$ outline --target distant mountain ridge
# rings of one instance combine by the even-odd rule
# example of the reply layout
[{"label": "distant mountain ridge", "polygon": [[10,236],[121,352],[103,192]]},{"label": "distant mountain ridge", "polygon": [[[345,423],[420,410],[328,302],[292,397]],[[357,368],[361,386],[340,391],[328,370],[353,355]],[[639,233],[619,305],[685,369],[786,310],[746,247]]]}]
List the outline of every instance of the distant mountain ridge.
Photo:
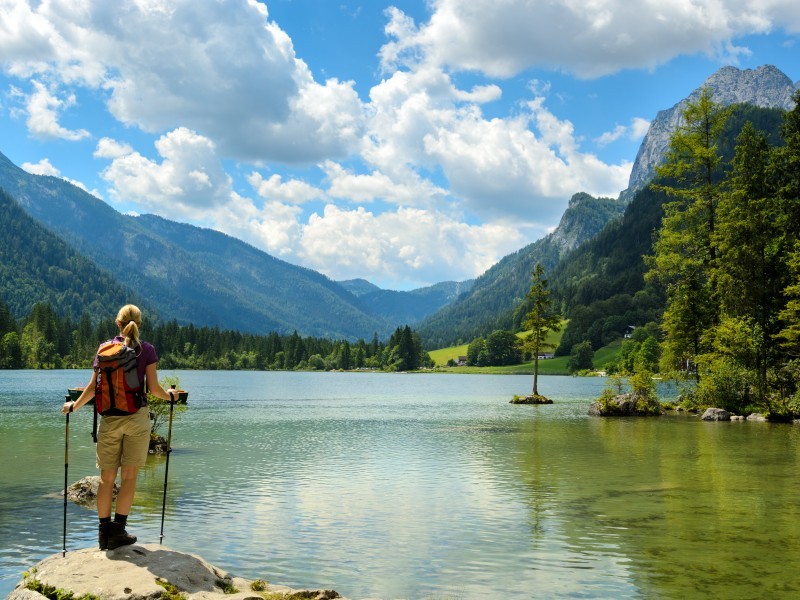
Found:
[{"label": "distant mountain ridge", "polygon": [[671,135],[680,125],[683,111],[688,103],[696,100],[705,87],[711,91],[714,100],[724,105],[741,104],[751,104],[764,108],[777,108],[788,110],[793,106],[792,95],[797,87],[787,75],[772,65],[764,65],[754,69],[742,70],[732,66],[723,67],[706,79],[704,83],[687,97],[670,108],[658,112],[640,146],[630,175],[628,188],[621,193],[620,198],[627,202],[631,200],[636,192],[644,188],[654,178],[656,166],[661,163],[666,153]]},{"label": "distant mountain ridge", "polygon": [[338,281],[339,284],[356,297],[360,297],[373,292],[381,291],[380,287],[364,279],[357,279]]},{"label": "distant mountain ridge", "polygon": [[469,280],[462,282],[443,282],[430,286],[407,291],[384,290],[362,279],[339,282],[343,287],[352,293],[372,312],[382,316],[394,322],[413,325],[451,303],[461,295],[467,293],[474,284],[474,280]]}]

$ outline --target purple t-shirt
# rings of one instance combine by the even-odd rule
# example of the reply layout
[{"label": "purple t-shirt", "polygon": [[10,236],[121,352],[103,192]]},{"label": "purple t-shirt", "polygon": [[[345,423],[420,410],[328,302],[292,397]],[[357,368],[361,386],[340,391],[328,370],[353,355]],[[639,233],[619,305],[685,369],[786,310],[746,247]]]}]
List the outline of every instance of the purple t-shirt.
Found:
[{"label": "purple t-shirt", "polygon": [[[159,362],[158,361],[158,357],[154,346],[148,342],[140,341],[140,345],[137,351],[137,370],[139,381],[145,381],[145,373],[147,365]],[[117,342],[124,342],[125,340],[124,336],[115,336],[112,341]],[[98,363],[97,353],[92,367],[97,367]],[[109,342],[104,342],[101,346],[107,343]]]}]

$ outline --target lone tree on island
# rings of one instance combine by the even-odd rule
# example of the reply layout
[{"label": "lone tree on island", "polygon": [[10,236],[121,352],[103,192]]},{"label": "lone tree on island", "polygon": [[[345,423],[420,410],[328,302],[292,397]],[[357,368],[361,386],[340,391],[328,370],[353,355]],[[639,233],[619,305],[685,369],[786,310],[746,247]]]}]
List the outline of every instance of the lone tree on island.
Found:
[{"label": "lone tree on island", "polygon": [[561,327],[561,320],[559,315],[553,313],[550,292],[547,288],[547,281],[544,277],[544,270],[540,263],[537,263],[532,274],[532,284],[526,297],[524,307],[530,307],[523,321],[523,327],[531,330],[524,340],[523,346],[525,350],[529,350],[532,354],[534,366],[534,377],[531,401],[541,397],[538,392],[538,366],[539,356],[545,349],[552,349],[555,345],[546,341],[549,331],[558,332]]}]

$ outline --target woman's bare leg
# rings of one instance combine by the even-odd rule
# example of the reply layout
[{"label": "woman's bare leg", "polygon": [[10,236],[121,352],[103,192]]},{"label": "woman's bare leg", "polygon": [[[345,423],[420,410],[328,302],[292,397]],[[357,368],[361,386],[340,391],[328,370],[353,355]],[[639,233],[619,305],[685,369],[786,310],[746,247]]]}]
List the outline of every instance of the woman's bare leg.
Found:
[{"label": "woman's bare leg", "polygon": [[121,484],[116,503],[116,513],[123,515],[129,515],[132,506],[136,485],[139,467],[138,466],[124,465],[121,468]]},{"label": "woman's bare leg", "polygon": [[101,471],[97,495],[97,512],[99,518],[110,517],[113,499],[113,490],[117,475],[118,469],[106,470]]}]

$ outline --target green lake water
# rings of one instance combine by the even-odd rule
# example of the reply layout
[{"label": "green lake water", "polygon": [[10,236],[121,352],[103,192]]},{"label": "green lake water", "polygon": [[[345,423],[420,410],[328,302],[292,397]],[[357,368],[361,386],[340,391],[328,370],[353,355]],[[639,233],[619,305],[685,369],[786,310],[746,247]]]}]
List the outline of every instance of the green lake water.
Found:
[{"label": "green lake water", "polygon": [[[599,378],[541,377],[539,391],[556,400],[549,406],[510,406],[511,395],[530,392],[531,376],[247,372],[175,372],[189,392],[189,410],[174,423],[164,546],[197,554],[236,575],[292,586],[332,588],[351,599],[594,598],[800,598],[800,426],[750,422],[706,423],[696,417],[671,415],[648,419],[605,419],[586,416],[588,406],[606,384]],[[0,372],[0,596],[6,596],[28,566],[62,549],[62,534],[65,420],[58,411],[67,388],[88,381],[89,371]],[[142,542],[158,543],[165,459],[153,456],[143,471],[129,528]],[[69,480],[95,473],[90,411],[82,410],[70,418]],[[95,513],[69,503],[67,551],[92,546],[96,541]]]}]

